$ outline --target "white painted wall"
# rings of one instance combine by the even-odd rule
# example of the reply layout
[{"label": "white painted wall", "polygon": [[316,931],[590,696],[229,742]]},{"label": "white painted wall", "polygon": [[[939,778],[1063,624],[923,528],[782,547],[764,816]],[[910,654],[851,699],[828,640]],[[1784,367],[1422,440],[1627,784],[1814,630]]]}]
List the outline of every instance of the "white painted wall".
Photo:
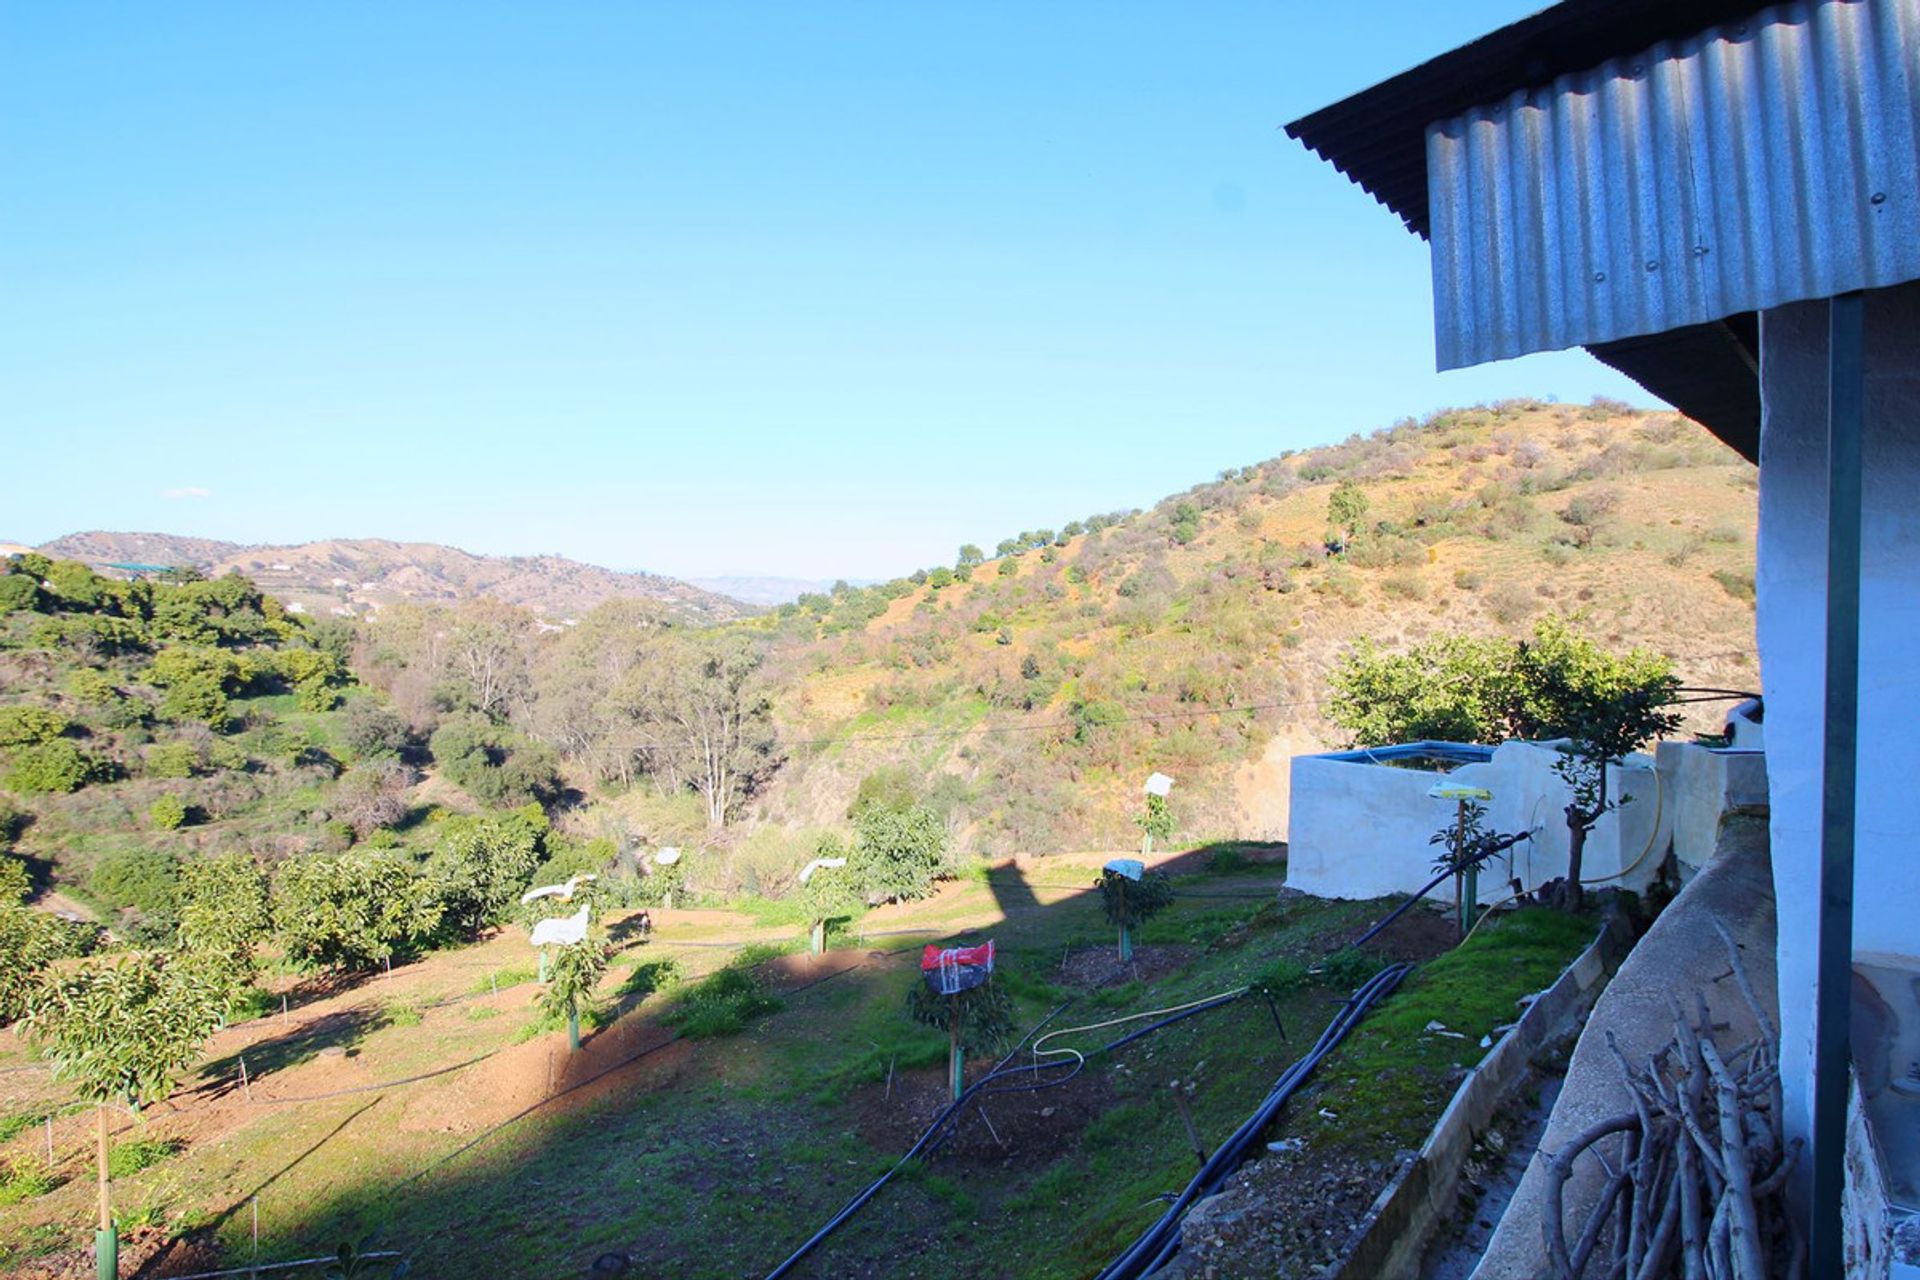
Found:
[{"label": "white painted wall", "polygon": [[1722,820],[1730,812],[1764,810],[1767,803],[1765,756],[1758,751],[1709,749],[1693,743],[1675,741],[1658,743],[1656,757],[1669,815],[1673,856],[1681,883],[1688,881],[1715,855]]},{"label": "white painted wall", "polygon": [[[1782,1076],[1792,1130],[1808,1132],[1820,818],[1824,667],[1826,362],[1828,307],[1820,301],[1776,309],[1762,314],[1763,417],[1758,568],[1758,628],[1765,697],[1773,867],[1779,916],[1778,969],[1783,1041]],[[1861,743],[1856,841],[1855,953],[1909,958],[1920,951],[1920,863],[1913,802],[1920,789],[1920,474],[1920,286],[1908,285],[1867,295],[1867,411],[1859,733]]]},{"label": "white painted wall", "polygon": [[[1536,837],[1497,860],[1481,876],[1480,900],[1489,903],[1505,895],[1501,886],[1516,876],[1528,891],[1566,874],[1570,839],[1563,814],[1571,793],[1551,768],[1559,753],[1552,745],[1509,741],[1497,748],[1490,762],[1466,765],[1445,775],[1319,756],[1295,757],[1293,768],[1287,886],[1323,897],[1352,899],[1418,891],[1431,877],[1437,849],[1428,843],[1432,834],[1453,819],[1454,802],[1428,798],[1427,790],[1441,780],[1490,790],[1488,827],[1502,833],[1533,829]],[[1610,771],[1609,793],[1628,802],[1601,818],[1588,838],[1582,878],[1596,884],[1645,891],[1672,840],[1673,813],[1649,756],[1637,755]],[[1452,901],[1452,884],[1444,883],[1433,892],[1435,900]]]}]

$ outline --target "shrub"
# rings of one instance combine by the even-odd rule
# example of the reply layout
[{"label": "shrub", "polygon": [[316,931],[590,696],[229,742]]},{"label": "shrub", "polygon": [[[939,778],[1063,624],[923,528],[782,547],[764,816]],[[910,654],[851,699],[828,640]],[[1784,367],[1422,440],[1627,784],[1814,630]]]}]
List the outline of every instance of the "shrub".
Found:
[{"label": "shrub", "polygon": [[1754,574],[1725,569],[1713,571],[1713,577],[1731,597],[1744,602],[1751,602],[1756,598]]},{"label": "shrub", "polygon": [[176,829],[186,822],[188,815],[188,807],[179,797],[166,793],[153,801],[148,810],[149,820],[155,828],[163,831]]},{"label": "shrub", "polygon": [[451,717],[431,736],[431,751],[449,778],[489,808],[515,808],[530,802],[548,803],[560,793],[556,761],[551,749],[492,722],[477,712]]},{"label": "shrub", "polygon": [[15,751],[5,781],[8,789],[25,794],[46,793],[67,793],[77,790],[102,773],[101,766],[68,740],[58,739]]},{"label": "shrub", "polygon": [[406,721],[390,708],[370,697],[359,697],[348,703],[341,722],[341,742],[353,756],[362,759],[397,754],[407,746],[409,731]]},{"label": "shrub", "polygon": [[41,745],[58,739],[68,731],[70,723],[66,718],[47,708],[29,704],[0,706],[0,747],[13,747]]},{"label": "shrub", "polygon": [[201,763],[199,750],[192,744],[185,742],[170,742],[151,746],[145,754],[143,762],[146,775],[153,778],[170,779],[185,779],[194,775]]}]

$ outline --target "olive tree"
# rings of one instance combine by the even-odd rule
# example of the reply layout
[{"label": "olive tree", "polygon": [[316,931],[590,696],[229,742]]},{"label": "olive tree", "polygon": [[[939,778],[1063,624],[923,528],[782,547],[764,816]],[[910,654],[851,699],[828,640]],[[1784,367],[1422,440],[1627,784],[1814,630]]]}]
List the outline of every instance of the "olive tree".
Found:
[{"label": "olive tree", "polygon": [[96,1240],[98,1274],[105,1280],[117,1275],[118,1240],[112,1217],[109,1172],[109,1105],[135,1107],[166,1099],[181,1074],[199,1059],[205,1042],[219,1025],[221,1001],[214,991],[185,968],[153,954],[137,954],[118,961],[96,963],[41,982],[30,995],[23,1024],[29,1036],[41,1046],[56,1078],[69,1083],[80,1098],[96,1107],[99,1228]]}]

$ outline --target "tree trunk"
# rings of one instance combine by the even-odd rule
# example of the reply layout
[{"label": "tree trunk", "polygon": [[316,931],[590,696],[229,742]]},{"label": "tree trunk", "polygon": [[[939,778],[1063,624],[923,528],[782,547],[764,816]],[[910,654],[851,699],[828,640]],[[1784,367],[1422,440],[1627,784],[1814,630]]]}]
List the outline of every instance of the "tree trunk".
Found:
[{"label": "tree trunk", "polygon": [[96,1262],[97,1280],[118,1280],[118,1237],[112,1220],[109,1184],[109,1137],[106,1104],[101,1104],[96,1108],[97,1122],[97,1159],[99,1226],[96,1233]]},{"label": "tree trunk", "polygon": [[1584,890],[1582,882],[1584,847],[1590,832],[1599,819],[1607,810],[1607,777],[1608,763],[1603,761],[1599,766],[1598,798],[1592,810],[1584,812],[1571,804],[1565,809],[1569,831],[1569,846],[1568,879],[1565,903],[1567,910],[1578,913],[1584,906]]}]

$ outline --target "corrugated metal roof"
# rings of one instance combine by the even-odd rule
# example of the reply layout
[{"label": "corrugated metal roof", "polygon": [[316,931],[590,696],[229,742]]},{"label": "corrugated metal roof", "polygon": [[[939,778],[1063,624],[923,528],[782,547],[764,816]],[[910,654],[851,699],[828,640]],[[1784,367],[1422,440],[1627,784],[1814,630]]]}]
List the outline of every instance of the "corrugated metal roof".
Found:
[{"label": "corrugated metal roof", "polygon": [[1516,90],[1546,84],[1557,76],[1745,17],[1764,7],[1764,0],[1567,0],[1286,125],[1286,133],[1326,159],[1402,218],[1409,229],[1425,237],[1429,225],[1425,135],[1428,124],[1502,98]]},{"label": "corrugated metal roof", "polygon": [[1741,313],[1920,277],[1920,0],[1797,0],[1738,21],[1602,63],[1430,125],[1426,133],[1437,352],[1443,370],[1550,349],[1612,342],[1705,324]]}]

